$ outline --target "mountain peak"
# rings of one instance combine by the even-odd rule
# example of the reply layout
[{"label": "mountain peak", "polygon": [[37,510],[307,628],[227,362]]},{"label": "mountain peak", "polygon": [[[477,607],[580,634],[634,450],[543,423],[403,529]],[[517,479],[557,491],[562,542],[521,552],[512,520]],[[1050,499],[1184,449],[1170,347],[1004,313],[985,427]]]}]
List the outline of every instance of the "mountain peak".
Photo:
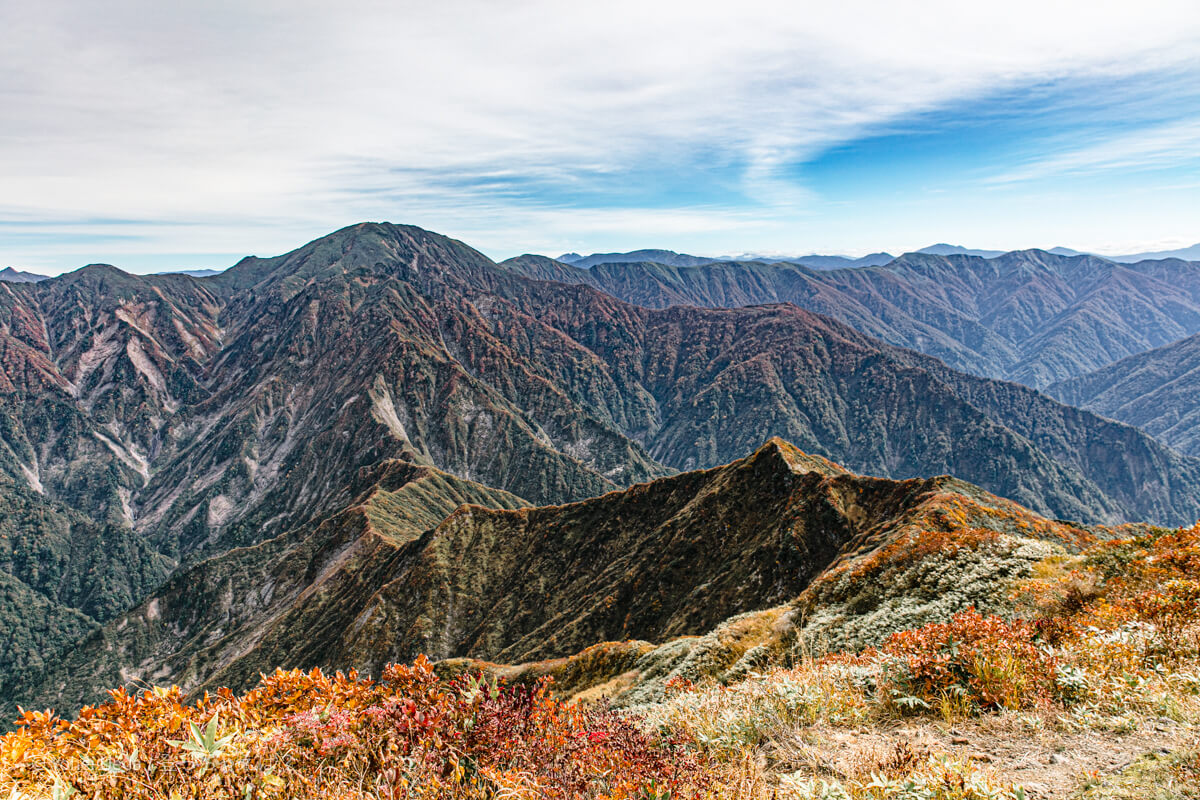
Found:
[{"label": "mountain peak", "polygon": [[841,466],[821,456],[807,453],[778,436],[772,436],[762,446],[746,459],[747,465],[775,460],[792,472],[816,472],[826,476],[853,474]]},{"label": "mountain peak", "polygon": [[641,249],[627,252],[597,253],[569,260],[567,258],[578,254],[566,254],[558,260],[580,268],[590,268],[599,264],[616,263],[653,263],[676,267],[692,267],[711,263],[722,259],[691,255],[664,249]]},{"label": "mountain peak", "polygon": [[458,240],[414,226],[383,222],[360,222],[330,233],[286,254],[270,258],[249,257],[212,279],[238,291],[255,287],[280,293],[286,300],[310,283],[353,273],[389,274],[406,279],[435,280],[440,276],[470,282],[495,269],[495,264],[484,255]]},{"label": "mountain peak", "polygon": [[968,255],[977,256],[985,258],[993,258],[1004,254],[1005,251],[977,249],[966,248],[960,245],[953,245],[945,243],[939,243],[923,248],[915,252],[926,254],[937,255]]},{"label": "mountain peak", "polygon": [[92,285],[103,283],[108,285],[127,286],[142,283],[142,277],[127,272],[110,264],[98,263],[93,263],[51,279],[56,282],[71,283],[81,283]]}]

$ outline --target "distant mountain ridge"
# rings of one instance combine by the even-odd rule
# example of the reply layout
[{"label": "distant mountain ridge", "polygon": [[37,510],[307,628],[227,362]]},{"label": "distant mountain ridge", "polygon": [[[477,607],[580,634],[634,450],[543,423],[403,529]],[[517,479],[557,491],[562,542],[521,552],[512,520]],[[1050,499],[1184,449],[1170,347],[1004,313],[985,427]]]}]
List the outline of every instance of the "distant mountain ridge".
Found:
[{"label": "distant mountain ridge", "polygon": [[1117,360],[1200,332],[1200,264],[1175,260],[1149,261],[1126,266],[1093,256],[1063,256],[1033,249],[990,257],[908,253],[880,267],[815,271],[795,264],[713,263],[697,267],[671,267],[646,263],[602,264],[585,271],[540,257],[526,256],[504,262],[511,269],[538,279],[587,284],[640,306],[661,307],[682,303],[711,307],[732,307],[762,303],[787,302],[837,318],[870,335],[934,355],[957,369],[1038,387],[1087,373]]},{"label": "distant mountain ridge", "polygon": [[1058,255],[1074,256],[1083,255],[1093,255],[1119,263],[1136,263],[1145,261],[1175,259],[1189,261],[1200,261],[1200,243],[1188,247],[1172,250],[1156,251],[1132,254],[1103,256],[1096,254],[1064,247],[1049,248],[1048,252]]},{"label": "distant mountain ridge", "polygon": [[[712,257],[699,257],[662,249],[645,249],[621,253],[594,253],[586,257],[573,252],[560,255],[556,260],[586,269],[601,263],[653,262],[672,266],[697,266],[718,261],[734,261],[738,262],[759,261],[766,263],[785,262],[802,264],[815,269],[834,269],[861,266],[883,266],[897,257],[885,252],[879,252],[860,257],[812,254],[805,256],[768,256],[751,251],[735,255]],[[1200,262],[1200,243],[1188,247],[1172,250],[1107,256],[1060,246],[1046,249],[1049,254],[1065,256],[1093,256],[1119,263],[1136,263],[1141,261],[1175,259]],[[968,255],[991,259],[1021,251],[1017,250],[1008,251],[972,248],[944,243],[937,243],[911,252],[934,255]]]},{"label": "distant mountain ridge", "polygon": [[1200,261],[1200,242],[1188,247],[1171,250],[1157,251],[1110,257],[1112,260],[1127,263],[1133,263],[1150,260],[1178,259],[1192,261]]},{"label": "distant mountain ridge", "polygon": [[944,243],[939,243],[934,245],[928,246],[920,249],[914,252],[923,254],[936,255],[965,255],[986,258],[995,258],[1005,254],[1007,251],[972,249],[957,245],[952,245]]},{"label": "distant mountain ridge", "polygon": [[[48,280],[50,276],[16,270],[10,266],[0,271],[0,280],[16,283],[38,282]],[[154,273],[156,275],[187,275],[193,277],[209,277],[220,274],[223,270],[209,269],[185,269]]]},{"label": "distant mountain ridge", "polygon": [[39,274],[17,270],[11,267],[7,267],[0,271],[0,281],[5,281],[15,283],[37,282],[48,279],[47,277]]},{"label": "distant mountain ridge", "polygon": [[718,262],[760,261],[764,263],[788,262],[802,264],[814,269],[830,269],[881,265],[890,262],[894,257],[887,253],[874,253],[858,258],[834,255],[782,256],[766,256],[759,254],[747,253],[736,256],[702,257],[678,253],[668,250],[646,249],[620,253],[595,253],[585,257],[575,253],[565,253],[554,260],[582,269],[589,269],[599,264],[612,263],[655,263],[671,266],[691,267]]},{"label": "distant mountain ridge", "polygon": [[174,274],[186,275],[199,278],[210,277],[220,274],[224,270],[208,269],[185,269],[156,273],[153,274],[165,275]]},{"label": "distant mountain ridge", "polygon": [[797,263],[815,269],[836,269],[862,267],[880,266],[891,262],[895,257],[886,252],[878,252],[855,258],[845,256],[812,254],[795,258],[781,258],[773,260]]},{"label": "distant mountain ridge", "polygon": [[622,253],[594,253],[588,256],[580,256],[576,254],[565,254],[556,259],[585,270],[599,263],[647,262],[661,263],[674,266],[697,266],[721,259],[683,254],[668,250],[656,249],[645,249]]}]

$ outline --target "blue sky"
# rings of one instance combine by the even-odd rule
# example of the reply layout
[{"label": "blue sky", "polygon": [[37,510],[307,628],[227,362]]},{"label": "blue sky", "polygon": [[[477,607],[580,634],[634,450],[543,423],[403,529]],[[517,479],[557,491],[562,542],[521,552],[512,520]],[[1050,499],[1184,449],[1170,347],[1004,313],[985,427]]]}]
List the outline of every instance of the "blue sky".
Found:
[{"label": "blue sky", "polygon": [[0,0],[0,22],[9,33],[0,57],[0,264],[53,274],[100,260],[137,272],[230,265],[244,254],[275,255],[344,225],[370,218],[417,224],[461,239],[498,259],[523,252],[608,251],[657,246],[708,255],[900,252],[941,240],[994,249],[1061,245],[1113,254],[1187,246],[1200,240],[1200,12],[1193,2],[1011,2],[995,7],[957,2],[804,4],[751,0],[740,5],[616,0],[601,6],[528,1],[419,3],[355,0],[338,6],[306,0],[156,4],[141,0],[24,4]]}]

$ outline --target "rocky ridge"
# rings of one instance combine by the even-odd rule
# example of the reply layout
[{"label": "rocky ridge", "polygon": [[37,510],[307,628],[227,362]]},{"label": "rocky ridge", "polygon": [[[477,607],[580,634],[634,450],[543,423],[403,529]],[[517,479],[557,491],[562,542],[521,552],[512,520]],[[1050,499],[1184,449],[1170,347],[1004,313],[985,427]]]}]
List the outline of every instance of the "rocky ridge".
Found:
[{"label": "rocky ridge", "polygon": [[[661,691],[663,682],[706,659],[730,669],[752,648],[837,630],[839,643],[873,643],[892,631],[977,606],[995,605],[1005,581],[1026,573],[1034,561],[1110,533],[1055,523],[948,476],[900,481],[860,476],[774,439],[750,456],[720,468],[681,474],[576,503],[538,508],[431,468],[395,462],[358,475],[354,499],[345,509],[256,546],[233,550],[178,573],[147,600],[78,644],[39,681],[12,690],[27,703],[73,708],[117,684],[173,683],[195,692],[218,685],[245,688],[276,666],[354,668],[376,674],[388,663],[427,654],[454,670],[465,659],[516,664],[590,651],[591,669],[563,685],[581,691],[603,684],[642,661],[645,676],[628,684],[640,696]],[[957,548],[944,559],[942,582],[899,577],[907,570],[928,570],[909,551],[932,547],[930,536]],[[544,674],[548,667],[534,663],[511,674]],[[602,641],[630,643],[590,647]]]}]

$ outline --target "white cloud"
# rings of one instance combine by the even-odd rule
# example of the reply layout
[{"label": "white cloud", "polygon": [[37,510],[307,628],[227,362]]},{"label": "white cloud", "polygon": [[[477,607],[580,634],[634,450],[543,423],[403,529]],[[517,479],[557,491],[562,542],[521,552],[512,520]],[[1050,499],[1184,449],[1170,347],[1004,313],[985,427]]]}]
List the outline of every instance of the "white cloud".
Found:
[{"label": "white cloud", "polygon": [[[0,0],[6,43],[0,54],[0,173],[5,181],[0,219],[124,219],[128,225],[102,227],[145,234],[145,244],[189,253],[293,247],[293,236],[314,234],[360,218],[423,219],[461,235],[475,231],[492,238],[479,244],[505,250],[510,240],[551,241],[627,225],[632,235],[655,223],[666,233],[696,224],[729,228],[788,219],[813,203],[811,194],[780,177],[779,168],[881,122],[991,88],[1040,78],[1164,68],[1189,58],[1200,41],[1200,19],[1193,2],[1008,2],[740,2],[440,2],[201,2]],[[534,176],[562,191],[649,161],[665,165],[713,151],[745,164],[741,188],[764,205],[759,221],[740,220],[737,207],[658,212],[571,207],[571,202],[514,203],[442,177],[480,174]],[[37,256],[2,240],[0,260]]]}]

